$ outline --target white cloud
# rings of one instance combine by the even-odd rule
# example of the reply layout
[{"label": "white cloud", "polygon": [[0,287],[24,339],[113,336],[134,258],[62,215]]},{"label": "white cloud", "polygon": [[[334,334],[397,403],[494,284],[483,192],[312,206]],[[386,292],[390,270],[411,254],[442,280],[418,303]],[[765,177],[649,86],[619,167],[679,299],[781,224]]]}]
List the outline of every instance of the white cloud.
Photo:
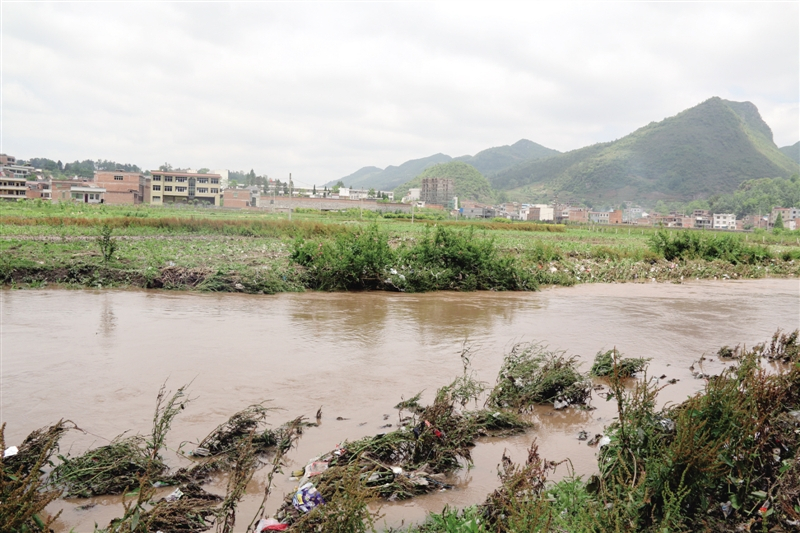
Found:
[{"label": "white cloud", "polygon": [[2,150],[22,158],[36,156],[66,159],[104,158],[154,167],[166,161],[178,166],[247,169],[280,177],[292,172],[298,182],[317,183],[335,179],[366,165],[385,166],[440,152],[456,156],[526,138],[563,151],[617,138],[651,121],[664,119],[713,96],[754,102],[774,132],[778,146],[798,141],[799,46],[797,3],[642,3],[578,3],[540,5],[467,3],[401,4],[148,3],[4,4],[2,8],[3,79]]}]

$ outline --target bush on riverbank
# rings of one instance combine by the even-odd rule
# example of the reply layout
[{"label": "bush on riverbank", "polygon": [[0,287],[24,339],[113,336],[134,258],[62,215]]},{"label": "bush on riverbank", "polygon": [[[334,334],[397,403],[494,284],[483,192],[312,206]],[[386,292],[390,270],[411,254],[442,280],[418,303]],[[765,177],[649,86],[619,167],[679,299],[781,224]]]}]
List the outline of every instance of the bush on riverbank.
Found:
[{"label": "bush on riverbank", "polygon": [[306,282],[309,287],[322,290],[395,290],[413,292],[440,290],[535,290],[535,283],[527,273],[515,265],[513,258],[501,256],[493,240],[475,235],[473,227],[463,232],[443,227],[426,228],[425,234],[412,245],[393,248],[389,245],[388,235],[374,224],[364,229],[358,229],[337,235],[334,239],[318,240],[296,239],[291,257],[293,261],[306,268]]},{"label": "bush on riverbank", "polygon": [[670,261],[679,260],[703,259],[708,261],[720,260],[736,264],[760,264],[772,259],[773,255],[766,246],[750,245],[745,243],[740,237],[731,235],[717,235],[707,236],[699,232],[685,231],[678,232],[672,235],[664,229],[652,235],[650,242],[652,249]]}]

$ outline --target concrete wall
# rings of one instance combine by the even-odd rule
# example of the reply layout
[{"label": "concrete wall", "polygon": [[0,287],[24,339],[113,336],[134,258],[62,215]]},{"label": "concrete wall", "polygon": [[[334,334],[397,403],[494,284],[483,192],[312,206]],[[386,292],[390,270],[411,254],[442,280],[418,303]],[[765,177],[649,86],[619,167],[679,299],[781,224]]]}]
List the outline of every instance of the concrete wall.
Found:
[{"label": "concrete wall", "polygon": [[272,204],[273,196],[260,196],[259,206],[263,209],[270,210],[273,206],[277,209],[288,209],[307,208],[323,210],[344,210],[350,208],[386,212],[394,212],[398,211],[407,213],[411,213],[411,206],[407,204],[397,203],[380,203],[374,200],[353,200],[318,198],[308,198],[280,196],[274,197],[274,204]]}]

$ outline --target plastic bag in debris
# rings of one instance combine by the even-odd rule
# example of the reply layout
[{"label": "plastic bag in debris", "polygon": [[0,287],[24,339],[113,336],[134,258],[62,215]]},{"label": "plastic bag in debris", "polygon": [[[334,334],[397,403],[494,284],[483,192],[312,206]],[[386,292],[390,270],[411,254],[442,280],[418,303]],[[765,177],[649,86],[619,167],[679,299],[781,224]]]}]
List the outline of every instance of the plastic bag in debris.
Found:
[{"label": "plastic bag in debris", "polygon": [[272,517],[267,519],[262,519],[256,524],[254,532],[257,533],[261,533],[267,531],[283,531],[288,528],[288,524],[282,523]]},{"label": "plastic bag in debris", "polygon": [[295,508],[303,513],[307,513],[317,506],[325,504],[325,502],[322,496],[317,490],[312,483],[308,482],[301,486],[297,491],[292,499],[292,503]]},{"label": "plastic bag in debris", "polygon": [[305,477],[312,477],[320,474],[324,472],[328,469],[328,462],[315,460],[310,463],[305,467],[304,472]]},{"label": "plastic bag in debris", "polygon": [[165,501],[169,502],[173,502],[178,500],[183,496],[183,492],[179,489],[181,488],[176,488],[172,493],[165,498]]},{"label": "plastic bag in debris", "polygon": [[3,457],[4,459],[10,457],[17,455],[19,450],[17,446],[11,446],[4,451]]}]

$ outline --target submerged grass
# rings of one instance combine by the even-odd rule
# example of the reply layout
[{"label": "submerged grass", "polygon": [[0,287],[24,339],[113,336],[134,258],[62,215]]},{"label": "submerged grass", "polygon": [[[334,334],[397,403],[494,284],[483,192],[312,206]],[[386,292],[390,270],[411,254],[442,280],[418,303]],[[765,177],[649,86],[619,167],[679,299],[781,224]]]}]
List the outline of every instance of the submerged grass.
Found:
[{"label": "submerged grass", "polygon": [[593,365],[588,374],[593,377],[606,377],[611,376],[616,371],[618,378],[628,378],[645,369],[649,360],[644,358],[620,358],[616,348],[605,352],[598,352],[595,358]]}]

